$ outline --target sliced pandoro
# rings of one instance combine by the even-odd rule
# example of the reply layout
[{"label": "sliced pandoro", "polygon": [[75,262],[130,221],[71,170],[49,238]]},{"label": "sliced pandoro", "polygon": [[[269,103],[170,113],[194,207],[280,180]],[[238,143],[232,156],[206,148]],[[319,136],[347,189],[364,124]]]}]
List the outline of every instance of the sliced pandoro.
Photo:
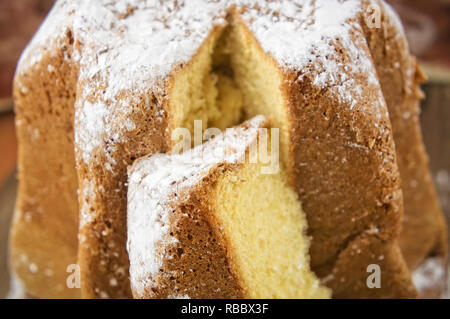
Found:
[{"label": "sliced pandoro", "polygon": [[306,234],[307,222],[296,193],[288,185],[284,169],[266,169],[277,160],[278,153],[272,152],[267,137],[268,120],[262,116],[258,116],[180,155],[158,154],[138,159],[129,170],[128,207],[128,247],[132,291],[135,298],[329,298],[331,293],[329,289],[321,285],[318,279],[310,269],[308,252],[310,239]]},{"label": "sliced pandoro", "polygon": [[[269,116],[280,131],[280,160],[307,216],[308,232],[312,239],[310,251],[311,267],[337,298],[409,298],[417,295],[407,265],[418,264],[428,254],[445,257],[446,230],[430,180],[418,120],[418,83],[415,60],[410,56],[399,21],[382,1],[303,0],[299,6],[290,0],[270,1],[102,1],[58,1],[20,60],[15,77],[14,100],[19,148],[18,173],[19,183],[18,196],[10,240],[11,268],[31,295],[42,298],[128,298],[132,296],[128,277],[129,260],[126,249],[127,167],[143,155],[172,152],[172,134],[178,128],[194,129],[195,121],[201,120],[205,129],[232,127],[258,114]],[[371,4],[378,4],[383,17],[383,28],[369,28],[363,16]],[[367,267],[374,264],[382,268],[381,289],[367,287]],[[79,265],[82,289],[70,289],[67,285],[67,266]],[[398,240],[402,219],[404,224],[402,252]],[[408,204],[403,218],[403,201]],[[408,189],[401,188],[399,176]]]}]

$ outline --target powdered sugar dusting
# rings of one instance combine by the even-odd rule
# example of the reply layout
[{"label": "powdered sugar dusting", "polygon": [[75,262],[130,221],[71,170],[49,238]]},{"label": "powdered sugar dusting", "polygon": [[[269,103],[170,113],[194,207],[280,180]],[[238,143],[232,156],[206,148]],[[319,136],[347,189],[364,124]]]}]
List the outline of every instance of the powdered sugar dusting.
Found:
[{"label": "powdered sugar dusting", "polygon": [[85,101],[83,106],[79,112],[77,112],[79,124],[80,129],[76,132],[76,141],[79,142],[83,141],[84,147],[84,152],[82,152],[82,157],[85,162],[89,161],[90,156],[95,148],[101,146],[101,141],[98,139],[91,139],[92,136],[100,136],[105,130],[106,124],[106,119],[108,116],[108,108],[106,108],[105,104],[100,102],[92,103]]},{"label": "powdered sugar dusting", "polygon": [[241,126],[234,129],[230,129],[210,141],[180,155],[155,154],[147,158],[139,159],[129,170],[128,201],[128,240],[127,245],[130,261],[130,277],[132,286],[139,294],[152,285],[165,257],[163,252],[165,247],[174,243],[173,237],[168,236],[171,205],[175,201],[174,194],[178,194],[178,201],[183,191],[199,182],[214,167],[220,163],[235,163],[245,158],[245,152],[249,145],[256,140],[259,128],[268,123],[264,117],[259,116],[245,123],[246,127]]},{"label": "powdered sugar dusting", "polygon": [[420,294],[424,294],[428,291],[436,289],[444,291],[448,288],[446,268],[444,260],[440,257],[434,257],[426,259],[421,266],[414,271],[412,275],[413,281],[416,287]]},{"label": "powdered sugar dusting", "polygon": [[[75,129],[75,141],[84,162],[89,163],[95,150],[105,151],[104,143],[107,139],[111,143],[124,142],[123,134],[134,128],[134,124],[124,121],[135,103],[133,99],[150,87],[159,88],[163,80],[175,66],[190,60],[215,26],[224,26],[227,9],[234,5],[243,10],[242,17],[261,44],[264,50],[273,56],[282,67],[300,69],[311,63],[316,66],[314,83],[320,88],[331,87],[337,97],[352,108],[363,90],[357,85],[352,75],[366,76],[366,85],[377,84],[375,72],[368,56],[361,56],[359,45],[351,35],[361,29],[358,23],[362,7],[361,0],[304,0],[290,1],[225,0],[221,1],[205,0],[174,1],[112,0],[59,0],[24,55],[20,70],[24,70],[38,61],[54,41],[70,30],[79,49],[74,51],[78,65],[80,89],[76,105],[76,116],[78,124]],[[345,65],[336,61],[336,40],[345,48],[350,58]],[[380,105],[367,105],[378,112]],[[120,94],[131,91],[135,94]],[[108,166],[113,170],[114,162]]]},{"label": "powdered sugar dusting", "polygon": [[[248,22],[251,30],[260,42],[265,51],[269,52],[282,65],[289,69],[306,70],[305,75],[312,78],[313,84],[320,89],[326,89],[335,96],[339,102],[348,105],[351,109],[360,110],[380,116],[380,112],[386,108],[374,66],[364,38],[361,26],[353,21],[361,14],[363,9],[360,0],[342,1],[318,0],[316,1],[279,1],[269,4],[270,10],[252,9],[243,14],[244,19]],[[364,104],[363,94],[371,86],[380,92],[377,103]],[[336,58],[343,54],[347,55],[344,60]],[[338,51],[341,46],[343,52]]]},{"label": "powdered sugar dusting", "polygon": [[361,1],[354,0],[344,1],[319,0],[313,1],[292,1],[284,0],[269,3],[268,8],[261,9],[257,8],[246,11],[243,15],[244,19],[249,23],[251,29],[266,50],[279,61],[289,66],[297,68],[305,66],[315,59],[319,53],[322,62],[328,64],[324,58],[328,55],[335,55],[334,46],[330,41],[340,38],[347,42],[349,38],[349,31],[352,27],[348,20],[355,17],[361,10]]},{"label": "powdered sugar dusting", "polygon": [[26,297],[26,292],[25,287],[21,280],[14,273],[10,275],[10,286],[9,291],[6,297],[6,299],[25,299]]}]

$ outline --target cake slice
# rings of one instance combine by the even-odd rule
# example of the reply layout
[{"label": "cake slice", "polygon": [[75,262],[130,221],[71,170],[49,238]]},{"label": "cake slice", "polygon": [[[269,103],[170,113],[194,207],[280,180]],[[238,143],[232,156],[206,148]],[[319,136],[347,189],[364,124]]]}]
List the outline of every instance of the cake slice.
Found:
[{"label": "cake slice", "polygon": [[[273,152],[264,138],[268,122],[263,116],[258,116],[181,155],[158,154],[138,159],[129,171],[128,208],[128,250],[130,258],[130,272],[133,295],[138,298],[330,298],[330,289],[323,287],[310,269],[308,252],[310,239],[306,234],[307,222],[296,193],[288,185],[284,169],[268,169],[269,165],[277,162],[277,151]],[[271,164],[262,156],[265,145],[269,146]]]}]

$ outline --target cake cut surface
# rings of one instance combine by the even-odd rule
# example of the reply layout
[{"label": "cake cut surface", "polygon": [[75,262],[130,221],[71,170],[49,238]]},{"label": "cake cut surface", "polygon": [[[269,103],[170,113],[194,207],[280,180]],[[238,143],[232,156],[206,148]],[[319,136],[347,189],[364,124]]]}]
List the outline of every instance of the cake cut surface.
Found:
[{"label": "cake cut surface", "polygon": [[[413,297],[417,295],[410,273],[429,255],[447,257],[446,229],[429,173],[418,121],[419,84],[422,80],[416,61],[410,54],[399,20],[388,5],[379,0],[282,0],[272,1],[238,0],[219,1],[59,0],[22,56],[16,72],[14,92],[19,153],[19,192],[10,243],[12,268],[29,293],[38,297],[128,298],[132,296],[128,275],[130,263],[126,249],[127,233],[127,167],[142,156],[172,152],[177,140],[173,134],[181,127],[193,132],[196,120],[202,120],[203,129],[232,127],[259,114],[271,117],[274,127],[280,128],[280,161],[288,183],[300,199],[308,221],[311,269],[333,290],[333,297]],[[369,289],[366,284],[367,266],[375,263],[383,269],[381,289]],[[81,270],[81,290],[66,287],[67,266],[76,264]],[[382,28],[372,28],[367,23],[368,8],[371,4],[379,8]]]},{"label": "cake cut surface", "polygon": [[268,122],[262,117],[257,117],[181,155],[158,154],[140,159],[129,169],[128,212],[128,248],[132,289],[136,298],[165,298],[179,296],[194,298],[328,298],[331,292],[321,285],[318,279],[310,270],[308,253],[309,239],[306,234],[307,222],[296,193],[288,186],[285,171],[264,175],[265,162],[251,162],[249,154],[252,146],[258,144],[259,129],[267,127]]}]

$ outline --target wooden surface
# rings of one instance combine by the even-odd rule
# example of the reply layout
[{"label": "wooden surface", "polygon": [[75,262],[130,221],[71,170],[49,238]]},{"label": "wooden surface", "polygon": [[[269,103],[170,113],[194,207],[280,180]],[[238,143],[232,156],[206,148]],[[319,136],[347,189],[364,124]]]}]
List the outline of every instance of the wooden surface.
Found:
[{"label": "wooden surface", "polygon": [[[430,156],[430,165],[444,211],[450,225],[450,84],[442,84],[429,84],[423,87],[428,97],[423,103],[422,122],[424,140]],[[14,133],[14,123],[12,114],[0,115],[0,299],[4,296],[8,288],[9,283],[7,271],[7,242],[10,220],[13,210],[16,192],[17,183],[13,173],[16,160],[16,141]]]}]

